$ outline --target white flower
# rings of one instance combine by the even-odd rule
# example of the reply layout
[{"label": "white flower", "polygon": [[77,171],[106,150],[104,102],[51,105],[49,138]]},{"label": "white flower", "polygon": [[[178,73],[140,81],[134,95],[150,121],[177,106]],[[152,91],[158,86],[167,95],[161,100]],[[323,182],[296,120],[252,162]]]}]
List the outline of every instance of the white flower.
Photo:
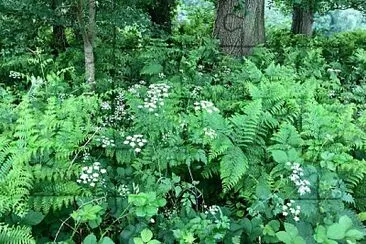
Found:
[{"label": "white flower", "polygon": [[111,108],[110,104],[108,102],[104,102],[101,104],[101,108],[104,110],[110,110]]},{"label": "white flower", "polygon": [[281,213],[284,215],[282,216],[287,216],[289,214],[286,212]]},{"label": "white flower", "polygon": [[140,148],[136,148],[134,151],[137,153],[141,152],[141,149]]},{"label": "white flower", "polygon": [[99,174],[97,173],[93,173],[93,175],[92,176],[96,178],[97,177],[99,177]]},{"label": "white flower", "polygon": [[89,186],[94,187],[95,185],[95,183],[93,182],[89,184],[91,185]]},{"label": "white flower", "polygon": [[295,216],[293,219],[297,222],[300,220],[299,217]]},{"label": "white flower", "polygon": [[89,174],[91,174],[93,172],[93,168],[91,167],[90,166],[86,172]]},{"label": "white flower", "polygon": [[101,169],[100,172],[100,173],[105,174],[107,171],[105,169]]},{"label": "white flower", "polygon": [[130,145],[131,147],[135,147],[136,145],[136,143],[135,142],[131,142]]}]

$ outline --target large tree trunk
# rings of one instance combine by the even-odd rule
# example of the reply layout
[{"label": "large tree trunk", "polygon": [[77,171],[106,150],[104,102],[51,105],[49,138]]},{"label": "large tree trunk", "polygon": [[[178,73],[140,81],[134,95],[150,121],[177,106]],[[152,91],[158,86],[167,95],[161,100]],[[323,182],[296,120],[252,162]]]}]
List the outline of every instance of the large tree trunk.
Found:
[{"label": "large tree trunk", "polygon": [[239,6],[239,0],[219,0],[217,7],[217,12],[214,32],[214,36],[220,40],[220,46],[222,51],[227,54],[235,56],[243,56],[250,55],[253,48],[259,44],[264,43],[265,39],[264,22],[264,0],[245,0],[245,6]]},{"label": "large tree trunk", "polygon": [[82,34],[84,46],[85,71],[85,76],[88,83],[93,84],[95,83],[95,68],[94,47],[94,43],[96,35],[96,24],[95,20],[96,8],[96,0],[88,0],[87,24],[84,20],[83,8],[83,4],[82,0],[80,0],[78,15],[79,22],[82,30]]},{"label": "large tree trunk", "polygon": [[292,27],[291,29],[293,34],[301,34],[306,36],[311,37],[313,32],[314,14],[311,4],[304,6],[303,6],[299,4],[294,4],[293,6]]}]

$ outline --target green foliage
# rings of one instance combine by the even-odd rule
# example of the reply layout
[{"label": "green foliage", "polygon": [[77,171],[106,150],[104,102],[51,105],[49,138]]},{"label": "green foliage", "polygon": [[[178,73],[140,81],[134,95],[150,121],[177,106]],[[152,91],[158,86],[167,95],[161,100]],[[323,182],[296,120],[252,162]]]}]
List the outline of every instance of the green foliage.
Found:
[{"label": "green foliage", "polygon": [[[326,243],[362,241],[366,232],[363,225],[365,205],[358,197],[365,194],[366,165],[365,60],[365,33],[361,32],[309,39],[290,35],[285,31],[270,34],[267,46],[257,49],[251,57],[241,60],[223,56],[218,50],[217,43],[209,37],[210,28],[205,21],[213,17],[205,12],[206,7],[190,13],[190,22],[176,23],[172,35],[158,39],[147,18],[147,10],[157,2],[136,2],[123,10],[126,16],[116,18],[123,5],[117,1],[113,19],[107,16],[110,2],[99,3],[100,34],[96,43],[97,82],[91,86],[81,83],[83,69],[76,29],[70,25],[68,35],[70,47],[55,57],[46,42],[33,42],[34,46],[46,47],[31,54],[24,50],[14,51],[9,47],[28,47],[28,43],[2,40],[6,45],[0,66],[2,83],[0,94],[0,243],[39,243],[54,242],[81,243],[249,243]],[[41,31],[38,35],[47,40],[51,34]],[[66,13],[72,13],[70,5],[65,5]],[[40,28],[55,23],[41,24],[36,14]]]}]

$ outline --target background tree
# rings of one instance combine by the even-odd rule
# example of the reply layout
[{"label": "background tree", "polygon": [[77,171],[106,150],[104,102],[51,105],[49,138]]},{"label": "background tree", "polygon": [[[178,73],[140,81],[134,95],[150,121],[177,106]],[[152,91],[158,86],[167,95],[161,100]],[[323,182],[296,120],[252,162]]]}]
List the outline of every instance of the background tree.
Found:
[{"label": "background tree", "polygon": [[313,32],[314,17],[315,13],[323,14],[335,9],[341,9],[354,8],[361,11],[365,9],[365,5],[364,1],[360,0],[329,0],[331,1],[323,0],[275,0],[276,3],[280,5],[286,9],[291,9],[292,13],[292,22],[291,29],[292,33],[297,34],[301,34],[307,36],[312,36]]},{"label": "background tree", "polygon": [[238,56],[249,55],[255,46],[265,41],[264,16],[264,0],[247,0],[243,1],[235,0],[219,0],[217,4],[217,12],[214,32],[214,36],[220,40],[220,45],[223,52],[231,55]]}]

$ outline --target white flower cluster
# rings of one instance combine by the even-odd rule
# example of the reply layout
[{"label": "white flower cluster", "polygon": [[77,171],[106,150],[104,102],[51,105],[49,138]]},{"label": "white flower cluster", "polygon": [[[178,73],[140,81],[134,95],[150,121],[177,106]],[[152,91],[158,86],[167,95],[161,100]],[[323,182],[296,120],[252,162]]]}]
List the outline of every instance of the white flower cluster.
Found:
[{"label": "white flower cluster", "polygon": [[152,84],[149,86],[149,90],[147,92],[147,97],[144,101],[144,105],[139,105],[138,108],[142,109],[144,108],[151,112],[155,111],[158,107],[159,106],[163,106],[164,104],[164,98],[169,96],[168,92],[170,88],[170,86],[164,83],[161,83],[157,84]]},{"label": "white flower cluster", "polygon": [[85,152],[83,155],[83,161],[84,163],[88,161],[90,158],[90,153],[89,152]]},{"label": "white flower cluster", "polygon": [[101,167],[99,162],[95,162],[92,166],[86,166],[82,168],[82,173],[77,181],[77,183],[89,184],[91,187],[95,187],[97,182],[101,181],[104,182],[104,179],[101,180],[100,178],[101,174],[105,174],[107,172],[106,169],[102,168]]},{"label": "white flower cluster", "polygon": [[193,95],[191,96],[197,97],[201,91],[202,89],[202,87],[198,86],[194,86],[194,87],[191,93]]},{"label": "white flower cluster", "polygon": [[[126,107],[124,100],[124,95],[121,91],[116,97],[114,101],[114,110],[113,114],[109,115],[106,117],[105,118],[103,126],[110,125],[108,126],[115,125],[116,125],[116,122],[120,121],[124,118],[125,118],[127,114]],[[111,104],[107,102],[103,102],[101,105],[101,109],[104,110],[112,110],[112,108]]]},{"label": "white flower cluster", "polygon": [[119,93],[116,98],[115,101],[115,109],[113,117],[114,120],[118,121],[122,120],[123,117],[127,114],[126,110],[126,106],[124,102],[124,95],[123,93]]},{"label": "white flower cluster", "polygon": [[101,138],[97,138],[96,140],[101,142],[102,143],[102,147],[105,148],[110,147],[114,147],[116,146],[113,139],[109,139],[109,138],[105,136],[101,136]]},{"label": "white flower cluster", "polygon": [[310,184],[310,183],[308,180],[302,179],[303,175],[304,175],[303,170],[299,163],[293,163],[293,164],[290,162],[287,163],[290,167],[291,165],[292,173],[289,178],[298,188],[298,192],[300,195],[301,196],[307,193],[311,193]]},{"label": "white flower cluster", "polygon": [[146,84],[146,82],[142,80],[137,84],[135,84],[128,89],[129,92],[138,97],[140,97],[140,89],[143,87],[141,86]]},{"label": "white flower cluster", "polygon": [[217,135],[216,131],[210,128],[205,128],[207,127],[203,128],[205,136],[206,136],[211,139],[214,139]]},{"label": "white flower cluster", "polygon": [[215,205],[214,205],[207,207],[207,205],[204,205],[204,208],[208,209],[205,211],[205,214],[209,214],[210,213],[212,215],[216,215],[220,210],[219,206]]},{"label": "white flower cluster", "polygon": [[291,214],[293,218],[296,222],[300,220],[299,216],[301,211],[301,207],[297,205],[296,208],[292,207],[292,205],[294,202],[295,201],[291,200],[287,204],[282,206],[283,213],[282,211],[283,216],[289,216],[287,215]]},{"label": "white flower cluster", "polygon": [[230,74],[231,73],[231,69],[228,67],[227,66],[223,66],[223,70],[224,68],[223,73],[226,74]]},{"label": "white flower cluster", "polygon": [[9,77],[12,78],[16,79],[20,79],[22,75],[21,73],[14,71],[10,71]]},{"label": "white flower cluster", "polygon": [[117,190],[119,195],[123,197],[127,197],[128,194],[130,194],[130,191],[127,185],[123,184],[121,184],[118,188]]},{"label": "white flower cluster", "polygon": [[167,76],[163,73],[160,73],[158,74],[159,78],[163,79]]},{"label": "white flower cluster", "polygon": [[201,102],[196,102],[194,103],[194,107],[195,111],[204,110],[209,113],[218,112],[219,110],[219,109],[215,107],[213,103],[208,101],[199,101]]},{"label": "white flower cluster", "polygon": [[126,145],[130,145],[133,149],[134,147],[134,151],[137,153],[141,152],[141,148],[147,143],[147,140],[143,138],[143,135],[135,135],[131,136],[127,136],[124,142],[122,142]]},{"label": "white flower cluster", "polygon": [[107,102],[102,102],[101,107],[102,110],[110,110],[111,108],[110,104]]}]

